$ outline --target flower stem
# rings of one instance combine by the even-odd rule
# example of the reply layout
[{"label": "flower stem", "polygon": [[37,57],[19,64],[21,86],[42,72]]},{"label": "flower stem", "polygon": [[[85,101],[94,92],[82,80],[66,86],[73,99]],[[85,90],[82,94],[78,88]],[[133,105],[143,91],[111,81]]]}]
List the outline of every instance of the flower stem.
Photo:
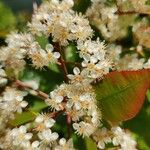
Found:
[{"label": "flower stem", "polygon": [[68,113],[67,115],[67,119],[66,117],[67,121],[66,120],[67,124],[68,134],[68,140],[70,138],[71,134],[71,117]]},{"label": "flower stem", "polygon": [[61,47],[59,43],[55,43],[54,45],[57,52],[58,51],[60,54],[60,58],[58,60],[61,66],[62,70],[64,74],[64,80],[67,84],[68,82],[68,76],[67,78],[68,73],[66,65],[62,55],[62,51]]},{"label": "flower stem", "polygon": [[45,99],[49,98],[49,95],[39,90],[36,90],[32,88],[33,87],[19,80],[16,80],[15,83],[16,86],[20,88],[33,90],[34,91],[36,95],[45,100]]}]

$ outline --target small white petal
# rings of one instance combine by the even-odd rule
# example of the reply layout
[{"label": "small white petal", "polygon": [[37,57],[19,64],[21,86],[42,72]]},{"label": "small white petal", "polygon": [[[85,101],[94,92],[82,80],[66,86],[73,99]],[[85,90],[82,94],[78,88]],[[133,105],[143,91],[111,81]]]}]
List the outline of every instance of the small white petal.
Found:
[{"label": "small white petal", "polygon": [[56,140],[59,136],[58,133],[54,132],[55,133],[52,133],[50,137],[51,137],[52,140]]},{"label": "small white petal", "polygon": [[80,73],[80,69],[77,67],[76,66],[73,70],[73,72],[75,75],[79,75]]},{"label": "small white petal", "polygon": [[105,147],[105,143],[103,141],[99,141],[98,143],[98,147],[101,149],[104,149]]},{"label": "small white petal", "polygon": [[73,106],[73,102],[69,101],[68,101],[66,105],[67,108],[71,108]]},{"label": "small white petal", "polygon": [[44,123],[47,128],[51,128],[55,123],[55,120],[53,119],[48,119],[50,120],[46,120]]},{"label": "small white petal", "polygon": [[110,137],[109,137],[104,140],[106,144],[107,143],[111,143],[112,141]]},{"label": "small white petal", "polygon": [[45,129],[42,133],[43,136],[49,138],[49,137],[51,134],[52,133],[50,129],[46,130]]},{"label": "small white petal", "polygon": [[8,80],[4,78],[0,78],[0,87],[1,87],[7,84]]},{"label": "small white petal", "polygon": [[26,133],[26,126],[20,126],[19,129],[20,132],[22,133]]},{"label": "small white petal", "polygon": [[32,138],[33,134],[31,133],[27,133],[26,132],[25,137],[26,140],[30,140]]},{"label": "small white petal", "polygon": [[88,62],[84,61],[82,63],[82,67],[86,67],[88,64]]},{"label": "small white petal", "polygon": [[53,53],[54,57],[55,58],[57,59],[60,58],[60,53],[59,52],[55,52]]},{"label": "small white petal", "polygon": [[117,138],[115,136],[112,141],[112,142],[114,146],[118,146],[119,144],[119,142]]},{"label": "small white petal", "polygon": [[54,48],[53,47],[51,44],[48,44],[47,43],[46,48],[47,51],[51,51],[52,52]]},{"label": "small white petal", "polygon": [[73,123],[73,128],[76,130],[80,129],[79,128],[79,124],[77,123]]},{"label": "small white petal", "polygon": [[32,148],[37,148],[39,146],[40,142],[38,141],[34,141],[32,144]]},{"label": "small white petal", "polygon": [[52,3],[56,5],[60,4],[59,3],[59,0],[51,0]]},{"label": "small white petal", "polygon": [[85,95],[80,95],[79,99],[81,100],[79,101],[85,101],[86,99]]},{"label": "small white petal", "polygon": [[64,99],[63,96],[56,96],[55,100],[56,100],[57,103],[61,103],[63,100]]},{"label": "small white petal", "polygon": [[30,146],[30,142],[29,141],[25,141],[21,143],[24,148],[28,149]]},{"label": "small white petal", "polygon": [[23,100],[23,96],[21,95],[19,95],[15,97],[17,101],[22,101]]},{"label": "small white petal", "polygon": [[2,69],[0,69],[0,76],[2,77],[6,77],[7,76],[4,70]]},{"label": "small white petal", "polygon": [[90,62],[95,64],[98,60],[95,56],[91,56],[90,61]]},{"label": "small white petal", "polygon": [[70,74],[68,74],[67,77],[71,80],[75,79],[74,78],[74,75]]},{"label": "small white petal", "polygon": [[59,144],[62,145],[62,146],[66,144],[66,139],[64,138],[62,138],[59,140]]},{"label": "small white petal", "polygon": [[74,1],[72,0],[64,0],[64,2],[65,2],[71,7],[74,5]]},{"label": "small white petal", "polygon": [[77,102],[76,101],[75,106],[76,110],[80,110],[81,108],[81,104]]},{"label": "small white petal", "polygon": [[20,104],[21,107],[24,108],[28,105],[28,102],[24,101],[23,100]]},{"label": "small white petal", "polygon": [[40,115],[36,117],[35,122],[38,123],[39,123],[43,122],[44,118],[42,115]]},{"label": "small white petal", "polygon": [[88,54],[84,55],[83,57],[86,62],[89,62],[90,61],[90,57],[92,57]]}]

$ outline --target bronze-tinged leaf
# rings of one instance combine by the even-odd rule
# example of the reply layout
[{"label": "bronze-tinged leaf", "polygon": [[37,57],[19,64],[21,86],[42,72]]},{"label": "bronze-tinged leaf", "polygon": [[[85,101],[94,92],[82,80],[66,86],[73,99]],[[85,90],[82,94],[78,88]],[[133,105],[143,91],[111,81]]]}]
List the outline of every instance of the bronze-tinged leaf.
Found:
[{"label": "bronze-tinged leaf", "polygon": [[104,119],[105,119],[112,124],[116,124],[122,121],[128,120],[134,117],[139,111],[142,106],[143,103],[145,98],[146,92],[150,86],[150,69],[144,69],[146,70],[130,71],[112,72],[108,74],[104,77],[103,81],[98,83],[94,85],[94,90],[95,90],[98,107],[102,110],[102,114]]}]

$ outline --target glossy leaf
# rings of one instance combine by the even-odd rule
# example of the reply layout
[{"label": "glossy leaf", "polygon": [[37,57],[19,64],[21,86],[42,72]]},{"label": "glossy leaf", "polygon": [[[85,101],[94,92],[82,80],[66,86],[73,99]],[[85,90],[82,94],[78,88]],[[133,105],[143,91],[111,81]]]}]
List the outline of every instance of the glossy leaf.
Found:
[{"label": "glossy leaf", "polygon": [[86,149],[87,150],[97,150],[97,146],[95,142],[91,139],[86,137],[85,139]]},{"label": "glossy leaf", "polygon": [[36,115],[34,113],[30,112],[24,112],[20,114],[16,114],[15,119],[11,121],[10,120],[10,125],[15,126],[21,125],[25,123],[29,122],[35,119]]},{"label": "glossy leaf", "polygon": [[102,110],[103,118],[107,120],[112,124],[115,124],[121,121],[124,121],[133,118],[139,111],[144,101],[147,89],[150,87],[150,69],[146,69],[148,70],[131,71],[127,71],[117,72],[117,71],[110,73],[107,75],[105,77],[102,81],[94,85],[97,101],[99,108]]},{"label": "glossy leaf", "polygon": [[15,116],[15,119],[10,121],[10,125],[15,126],[21,125],[26,123],[29,122],[33,121],[38,114],[41,110],[47,107],[47,105],[42,101],[37,101],[35,100],[32,107],[30,107],[28,111],[24,112],[20,113],[22,114],[17,113]]}]

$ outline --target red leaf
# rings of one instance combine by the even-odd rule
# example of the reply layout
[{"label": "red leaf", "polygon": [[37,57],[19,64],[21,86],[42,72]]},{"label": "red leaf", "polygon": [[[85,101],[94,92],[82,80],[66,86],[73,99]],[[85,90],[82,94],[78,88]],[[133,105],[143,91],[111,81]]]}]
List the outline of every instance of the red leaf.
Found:
[{"label": "red leaf", "polygon": [[125,71],[117,72],[117,71],[110,73],[106,75],[103,81],[94,85],[97,101],[99,107],[102,111],[103,117],[107,120],[112,123],[118,123],[118,122],[127,120],[132,118],[138,113],[141,108],[144,101],[147,89],[150,87],[150,69],[145,69],[147,70],[129,71]]}]

